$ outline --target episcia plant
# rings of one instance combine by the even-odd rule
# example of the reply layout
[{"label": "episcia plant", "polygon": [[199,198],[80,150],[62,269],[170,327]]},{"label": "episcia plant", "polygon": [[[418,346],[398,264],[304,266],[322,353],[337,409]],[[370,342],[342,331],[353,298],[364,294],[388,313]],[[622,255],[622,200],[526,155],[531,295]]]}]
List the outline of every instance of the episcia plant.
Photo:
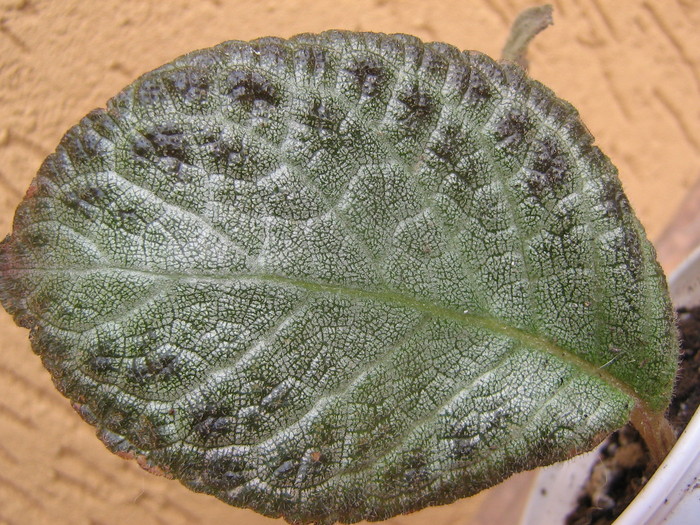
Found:
[{"label": "episcia plant", "polygon": [[673,389],[678,351],[673,317],[664,279],[653,250],[621,189],[614,166],[597,147],[572,106],[529,77],[520,65],[402,35],[332,31],[293,37],[228,42],[183,56],[145,75],[70,129],[41,167],[16,212],[13,231],[0,245],[0,300],[19,325],[29,328],[31,343],[61,391],[111,451],[226,502],[296,523],[377,520],[474,494],[516,472],[561,460],[588,449],[631,418],[659,460],[675,439],[663,416]]}]

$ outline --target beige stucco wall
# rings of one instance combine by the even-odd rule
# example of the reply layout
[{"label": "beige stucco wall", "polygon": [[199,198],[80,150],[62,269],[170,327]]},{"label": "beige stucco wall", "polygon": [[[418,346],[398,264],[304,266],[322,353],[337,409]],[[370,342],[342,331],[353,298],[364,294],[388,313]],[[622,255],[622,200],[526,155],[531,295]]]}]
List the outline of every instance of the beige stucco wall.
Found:
[{"label": "beige stucco wall", "polygon": [[[141,74],[185,52],[231,39],[248,39],[268,35],[284,36],[332,28],[412,33],[424,39],[445,41],[464,49],[477,49],[497,57],[511,21],[522,8],[536,3],[522,0],[322,0],[195,1],[177,0],[0,0],[0,236],[10,232],[13,211],[41,162],[71,125]],[[556,25],[537,38],[531,51],[531,74],[577,106],[600,146],[615,162],[627,192],[650,236],[657,239],[700,173],[700,0],[554,0]],[[49,377],[30,350],[26,331],[15,327],[4,310],[0,314],[0,524],[108,524],[273,523],[248,511],[231,508],[208,496],[192,494],[173,481],[155,477],[108,453],[52,385]],[[505,487],[450,506],[395,519],[391,523],[495,523],[498,515],[516,511],[528,478],[523,476]]]}]

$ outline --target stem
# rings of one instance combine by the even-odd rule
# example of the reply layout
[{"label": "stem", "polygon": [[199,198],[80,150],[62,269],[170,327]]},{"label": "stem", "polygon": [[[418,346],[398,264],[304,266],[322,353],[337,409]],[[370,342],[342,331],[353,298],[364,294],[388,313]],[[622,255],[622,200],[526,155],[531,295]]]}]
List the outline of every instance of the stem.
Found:
[{"label": "stem", "polygon": [[649,451],[654,468],[660,464],[674,445],[677,439],[675,432],[662,413],[656,413],[651,411],[645,406],[638,404],[631,413],[631,421],[645,442]]},{"label": "stem", "polygon": [[529,8],[522,12],[516,19],[513,24],[508,38],[503,49],[501,60],[505,62],[509,62],[517,64],[527,71],[528,63],[526,57],[528,45],[537,34],[553,23],[552,18],[552,5],[545,5]]}]

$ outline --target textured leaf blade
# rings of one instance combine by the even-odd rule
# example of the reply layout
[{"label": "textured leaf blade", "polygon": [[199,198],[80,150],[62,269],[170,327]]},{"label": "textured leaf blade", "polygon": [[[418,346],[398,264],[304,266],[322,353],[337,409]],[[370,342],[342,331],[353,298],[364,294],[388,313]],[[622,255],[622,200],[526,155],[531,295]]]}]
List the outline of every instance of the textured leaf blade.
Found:
[{"label": "textured leaf blade", "polygon": [[635,403],[662,412],[670,396],[676,363],[674,333],[664,281],[651,248],[620,189],[614,168],[593,144],[574,109],[511,66],[499,66],[486,57],[407,37],[333,32],[280,41],[233,42],[186,56],[145,76],[69,131],[56,152],[46,160],[16,215],[14,230],[0,250],[0,298],[19,323],[33,330],[33,345],[57,383],[110,448],[229,502],[294,521],[379,519],[474,493],[519,470],[561,459],[624,423]]}]

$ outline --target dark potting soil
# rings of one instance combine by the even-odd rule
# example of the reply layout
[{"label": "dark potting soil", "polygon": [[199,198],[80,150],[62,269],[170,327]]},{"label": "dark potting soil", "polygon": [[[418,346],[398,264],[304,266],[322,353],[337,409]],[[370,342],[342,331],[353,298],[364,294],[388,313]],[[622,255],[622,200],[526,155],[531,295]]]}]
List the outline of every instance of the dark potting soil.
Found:
[{"label": "dark potting soil", "polygon": [[[601,461],[594,466],[583,493],[578,500],[578,506],[567,518],[566,525],[607,525],[613,522],[636,496],[652,475],[654,467],[649,465],[649,457],[646,446],[636,430],[629,424],[611,435],[607,443],[601,450]],[[669,421],[679,434],[683,431],[700,403],[700,306],[689,309],[681,309],[677,311],[681,342],[681,359],[679,373],[674,394],[667,415]]]}]

